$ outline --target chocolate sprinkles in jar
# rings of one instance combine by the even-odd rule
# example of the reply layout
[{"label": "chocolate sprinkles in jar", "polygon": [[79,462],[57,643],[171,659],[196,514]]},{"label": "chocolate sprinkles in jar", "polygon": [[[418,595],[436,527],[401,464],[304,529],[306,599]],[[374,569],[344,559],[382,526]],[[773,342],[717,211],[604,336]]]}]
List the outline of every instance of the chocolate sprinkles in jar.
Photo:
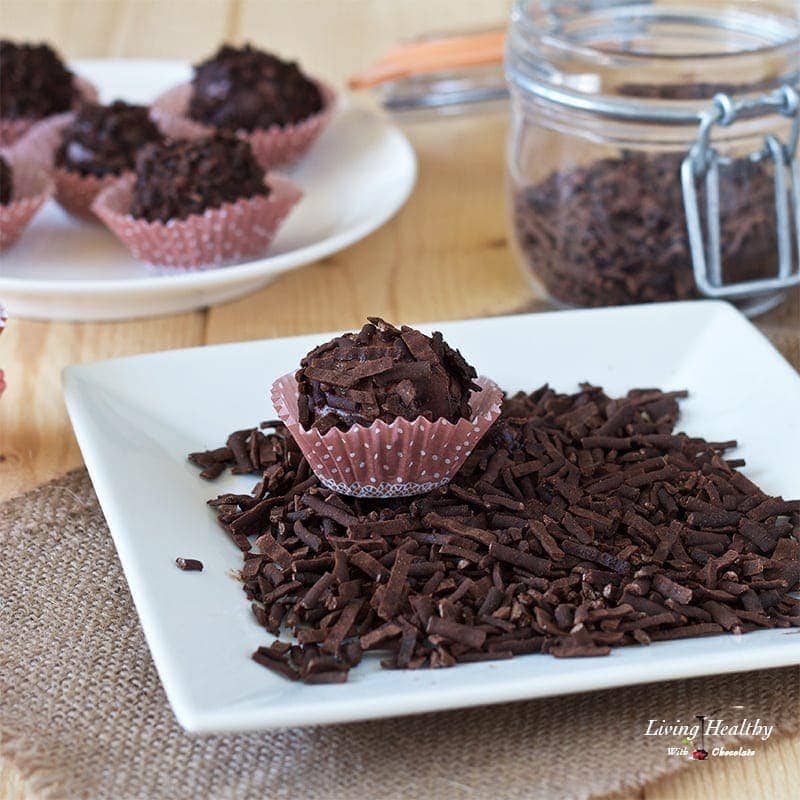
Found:
[{"label": "chocolate sprinkles in jar", "polygon": [[507,160],[512,242],[527,276],[558,306],[600,306],[709,297],[730,299],[752,315],[779,304],[787,288],[800,283],[800,179],[797,161],[800,72],[800,5],[794,0],[773,0],[755,5],[744,0],[705,0],[701,6],[695,3],[610,1],[587,3],[517,0],[507,41],[506,73],[511,95],[511,120]]}]

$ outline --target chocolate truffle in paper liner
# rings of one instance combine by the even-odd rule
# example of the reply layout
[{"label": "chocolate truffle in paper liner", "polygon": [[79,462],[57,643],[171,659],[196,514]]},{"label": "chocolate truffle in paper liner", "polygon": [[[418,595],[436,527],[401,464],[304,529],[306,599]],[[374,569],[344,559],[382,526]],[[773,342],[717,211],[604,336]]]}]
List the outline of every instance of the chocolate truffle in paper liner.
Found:
[{"label": "chocolate truffle in paper liner", "polygon": [[340,494],[366,498],[384,499],[426,493],[449,482],[500,414],[502,391],[490,380],[480,376],[475,382],[477,389],[470,394],[469,404],[473,411],[470,419],[460,418],[454,423],[444,418],[431,421],[421,416],[411,422],[399,416],[390,424],[379,418],[369,426],[354,425],[346,432],[334,426],[324,434],[317,428],[304,429],[298,420],[298,388],[294,375],[288,374],[276,380],[271,389],[271,396],[276,412],[288,429],[317,477],[325,487]]},{"label": "chocolate truffle in paper liner", "polygon": [[320,134],[332,115],[335,99],[333,91],[321,82],[307,77],[293,64],[247,46],[240,49],[224,46],[216,55],[196,67],[193,81],[175,86],[157,98],[153,105],[153,115],[163,131],[172,138],[193,139],[208,135],[215,130],[227,130],[249,142],[258,161],[265,168],[293,162],[303,154]]},{"label": "chocolate truffle in paper liner", "polygon": [[0,205],[0,251],[5,250],[16,242],[33,217],[52,194],[53,188],[52,181],[40,164],[25,157],[24,142],[20,142],[16,147],[4,149],[0,155],[0,192],[2,198]]},{"label": "chocolate truffle in paper liner", "polygon": [[91,208],[135,256],[162,271],[194,269],[218,266],[264,255],[281,223],[302,195],[300,191],[290,180],[275,174],[265,175],[253,158],[247,143],[235,137],[219,134],[208,139],[146,146],[138,155],[136,176],[122,176],[98,195]]},{"label": "chocolate truffle in paper liner", "polygon": [[264,171],[255,160],[248,144],[231,134],[217,133],[205,139],[185,142],[177,141],[146,147],[137,158],[131,210],[132,216],[152,222],[157,220],[165,223],[171,220],[183,219],[243,198],[269,194],[270,188],[264,181]]},{"label": "chocolate truffle in paper liner", "polygon": [[397,328],[378,318],[372,318],[358,333],[347,333],[312,350],[302,361],[298,373],[281,377],[272,386],[272,398],[278,415],[288,427],[318,478],[329,489],[352,496],[384,498],[417,494],[447,483],[500,413],[501,391],[493,382],[478,376],[457,350],[450,348],[438,332],[429,337],[407,326]]},{"label": "chocolate truffle in paper liner", "polygon": [[71,121],[62,131],[62,140],[55,154],[55,166],[86,176],[91,175],[101,177],[111,174],[117,175],[135,168],[137,154],[144,145],[155,142],[161,142],[163,138],[155,123],[151,120],[146,106],[129,104],[119,99],[110,104],[84,103]]},{"label": "chocolate truffle in paper liner", "polygon": [[79,110],[60,130],[60,141],[54,153],[55,168],[53,174],[58,202],[68,211],[79,216],[91,216],[91,205],[97,195],[120,175],[133,173],[137,154],[146,144],[164,141],[162,134],[150,118],[147,107],[116,101],[106,106],[94,103],[84,103]]},{"label": "chocolate truffle in paper liner", "polygon": [[196,65],[187,115],[200,123],[231,131],[265,129],[274,125],[283,126],[300,122],[321,111],[323,106],[323,97],[316,84],[302,73],[296,63],[284,61],[274,55],[248,45],[240,48],[224,45],[210,58]]},{"label": "chocolate truffle in paper liner", "polygon": [[19,140],[37,121],[72,109],[83,99],[96,99],[96,91],[93,86],[68,70],[54,50],[45,44],[16,43],[5,39],[0,42],[0,145],[8,146]]}]

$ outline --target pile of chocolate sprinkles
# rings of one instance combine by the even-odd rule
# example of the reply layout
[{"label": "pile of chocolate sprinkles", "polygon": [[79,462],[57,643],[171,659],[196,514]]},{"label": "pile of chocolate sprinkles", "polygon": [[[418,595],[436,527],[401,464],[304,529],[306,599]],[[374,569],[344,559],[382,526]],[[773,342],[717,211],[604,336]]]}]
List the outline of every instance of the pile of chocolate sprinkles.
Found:
[{"label": "pile of chocolate sprinkles", "polygon": [[766,495],[737,469],[745,462],[723,456],[736,442],[711,442],[674,432],[682,393],[640,388],[614,400],[597,387],[584,384],[576,394],[558,394],[547,386],[505,399],[501,416],[449,485],[423,496],[382,501],[352,499],[323,489],[281,422],[233,432],[223,448],[189,455],[205,478],[216,478],[229,466],[234,473],[261,475],[252,494],[224,494],[211,501],[221,525],[243,553],[242,582],[258,622],[274,635],[291,631],[295,642],[276,641],[252,654],[257,663],[288,678],[313,683],[343,682],[366,651],[382,651],[384,668],[433,668],[539,652],[561,657],[606,655],[613,646],[800,625],[800,601],[788,595],[800,584],[800,503]]},{"label": "pile of chocolate sprinkles", "polygon": [[[680,178],[682,154],[650,154],[627,151],[621,158],[600,159],[588,165],[554,172],[538,184],[522,187],[515,193],[513,218],[517,237],[525,263],[553,299],[569,305],[596,306],[688,299],[700,296],[694,280]],[[774,183],[770,165],[738,158],[720,172],[721,255],[726,282],[767,277],[774,272],[777,237],[774,204]],[[704,189],[700,187],[700,206],[705,208]]]}]

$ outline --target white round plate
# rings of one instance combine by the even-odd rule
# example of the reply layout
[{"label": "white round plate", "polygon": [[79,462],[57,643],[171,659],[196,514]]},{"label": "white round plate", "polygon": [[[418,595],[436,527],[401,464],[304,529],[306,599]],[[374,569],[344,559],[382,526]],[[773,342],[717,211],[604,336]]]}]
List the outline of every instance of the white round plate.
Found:
[{"label": "white round plate", "polygon": [[[117,319],[181,312],[237,298],[263,286],[285,270],[317,260],[349,246],[384,224],[407,200],[416,179],[416,159],[407,138],[388,119],[377,112],[349,107],[340,98],[337,113],[318,141],[297,165],[284,171],[303,189],[304,196],[281,228],[266,257],[232,266],[173,275],[156,275],[134,259],[103,225],[74,220],[52,200],[37,216],[18,242],[0,257],[0,295],[11,316],[65,320]],[[161,91],[189,77],[189,68],[184,62],[144,60],[90,60],[74,62],[73,69],[97,85],[104,101],[119,98],[145,103],[152,101]]]}]

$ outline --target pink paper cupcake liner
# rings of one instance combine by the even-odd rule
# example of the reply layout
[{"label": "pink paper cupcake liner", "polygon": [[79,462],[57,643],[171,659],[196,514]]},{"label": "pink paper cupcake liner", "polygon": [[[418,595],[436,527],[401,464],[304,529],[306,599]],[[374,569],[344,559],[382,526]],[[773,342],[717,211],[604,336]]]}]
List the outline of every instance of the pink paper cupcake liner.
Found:
[{"label": "pink paper cupcake liner", "polygon": [[93,175],[85,175],[62,168],[55,168],[52,173],[55,189],[55,198],[66,211],[76,216],[87,219],[97,220],[91,209],[93,202],[102,191],[124,177],[132,180],[135,174],[131,171],[126,171],[118,175],[110,174],[100,177]]},{"label": "pink paper cupcake liner", "polygon": [[13,190],[11,202],[0,206],[0,252],[6,249],[15,243],[33,217],[53,192],[53,184],[46,170],[38,163],[27,159],[22,148],[15,146],[2,151],[2,155],[9,164],[12,176]]},{"label": "pink paper cupcake liner", "polygon": [[136,258],[168,272],[215,267],[263,255],[271,243],[278,228],[302,194],[298,187],[285,177],[269,173],[264,180],[270,188],[270,194],[243,199],[178,220],[150,222],[132,217],[129,212],[135,176],[120,177],[99,194],[92,205],[92,210],[112,231]]},{"label": "pink paper cupcake liner", "polygon": [[404,419],[398,419],[388,424],[380,420],[367,427],[355,425],[345,432],[335,427],[323,434],[316,429],[305,430],[299,422],[297,381],[292,373],[277,379],[272,386],[271,397],[277,414],[288,428],[319,480],[329,489],[338,493],[358,497],[383,499],[424,493],[449,482],[499,415],[502,392],[496,384],[481,375],[476,382],[483,390],[472,394],[470,400],[473,416],[471,420],[462,419],[455,423],[442,419],[432,422],[422,417],[410,422]]},{"label": "pink paper cupcake liner", "polygon": [[33,124],[25,136],[14,145],[15,149],[23,155],[26,160],[36,162],[49,171],[53,169],[55,154],[61,140],[62,130],[74,119],[74,111],[70,111],[50,116]]},{"label": "pink paper cupcake liner", "polygon": [[54,115],[36,123],[22,140],[15,145],[19,152],[23,153],[26,160],[38,163],[50,172],[54,183],[56,200],[68,212],[82,218],[95,219],[90,207],[97,194],[121,176],[113,175],[98,177],[92,175],[86,176],[76,172],[54,166],[55,154],[61,142],[63,129],[74,119],[74,112],[66,112],[58,115]]},{"label": "pink paper cupcake liner", "polygon": [[[335,95],[332,89],[320,81],[315,81],[323,99],[323,107],[319,112],[298,123],[282,126],[274,125],[267,129],[257,129],[253,131],[238,130],[237,135],[249,143],[258,162],[265,169],[291,163],[305,153],[330,120],[335,106]],[[191,83],[187,82],[174,87],[157,98],[152,107],[152,117],[166,135],[174,139],[195,139],[210,135],[214,131],[214,127],[197,122],[186,116],[192,90]]]},{"label": "pink paper cupcake liner", "polygon": [[[29,119],[6,119],[0,118],[0,146],[5,147],[13,145],[24,137],[32,127],[39,123],[50,119],[52,117],[46,117],[42,119],[37,118]],[[75,75],[75,84],[80,94],[80,99],[92,102],[97,100],[98,96],[96,88],[87,80]]]}]

